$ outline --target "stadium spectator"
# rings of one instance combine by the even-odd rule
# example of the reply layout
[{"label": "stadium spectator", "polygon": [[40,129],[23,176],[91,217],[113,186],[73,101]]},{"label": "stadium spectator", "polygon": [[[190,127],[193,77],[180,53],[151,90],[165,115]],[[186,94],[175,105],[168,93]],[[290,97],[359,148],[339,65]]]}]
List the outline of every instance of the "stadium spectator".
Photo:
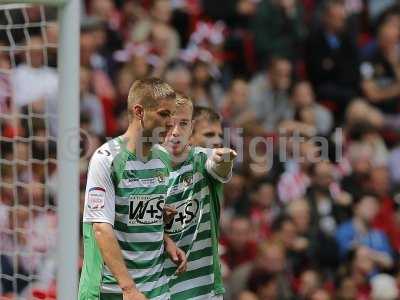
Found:
[{"label": "stadium spectator", "polygon": [[398,102],[400,95],[399,67],[400,63],[400,56],[397,51],[397,47],[400,37],[400,15],[389,15],[380,25],[377,30],[377,45],[375,50],[365,60],[360,66],[360,70],[362,78],[362,88],[365,95],[370,102],[381,110],[385,114],[392,114],[399,111]]},{"label": "stadium spectator", "polygon": [[305,60],[307,72],[315,90],[318,100],[331,100],[336,108],[336,112],[341,112],[346,106],[349,101],[358,94],[358,86],[359,76],[358,67],[359,63],[358,52],[354,39],[346,28],[346,24],[347,16],[344,2],[340,0],[327,0],[323,8],[321,23],[314,27],[307,40],[305,54]]},{"label": "stadium spectator", "polygon": [[239,294],[243,290],[251,290],[256,293],[256,289],[254,287],[258,276],[275,276],[277,283],[277,291],[281,298],[278,299],[289,299],[291,293],[291,289],[289,281],[290,278],[288,272],[285,251],[281,244],[270,240],[258,245],[257,255],[254,261],[249,262],[240,266],[233,271],[228,284],[228,297],[232,297]]},{"label": "stadium spectator", "polygon": [[311,184],[307,192],[307,196],[311,209],[311,219],[314,228],[318,228],[326,234],[331,236],[335,233],[337,224],[339,224],[351,217],[352,209],[351,210],[352,199],[351,195],[341,190],[339,185],[334,178],[333,165],[328,161],[322,161],[311,166]]},{"label": "stadium spectator", "polygon": [[279,55],[292,59],[298,58],[300,53],[301,45],[306,33],[306,29],[304,25],[303,13],[303,9],[301,1],[295,0],[271,0],[273,1],[262,0],[257,8],[252,25],[252,30],[254,34],[256,54],[261,60],[261,62],[265,62],[272,57]]},{"label": "stadium spectator", "polygon": [[383,232],[372,227],[374,218],[376,217],[379,208],[377,200],[374,196],[364,195],[354,203],[354,217],[350,220],[340,225],[336,233],[336,239],[338,244],[341,257],[345,257],[354,247],[361,246],[367,247],[376,262],[380,267],[389,268],[393,265],[393,253],[387,236]]},{"label": "stadium spectator", "polygon": [[292,90],[291,96],[291,100],[293,104],[294,108],[295,117],[300,121],[308,124],[316,128],[318,135],[324,136],[329,134],[333,126],[333,117],[331,112],[323,106],[316,102],[314,92],[312,87],[310,83],[306,81],[298,81],[294,86]]},{"label": "stadium spectator", "polygon": [[222,258],[226,264],[227,264],[231,271],[240,265],[253,260],[255,256],[256,252],[256,243],[254,239],[251,234],[252,230],[251,227],[251,223],[246,218],[242,217],[236,217],[231,219],[230,225],[226,238],[222,238],[222,244],[226,252],[222,256]]},{"label": "stadium spectator", "polygon": [[277,129],[279,122],[286,119],[290,119],[291,113],[291,108],[289,102],[289,90],[292,80],[292,65],[290,61],[281,57],[273,57],[270,61],[266,72],[260,73],[253,78],[250,83],[250,103],[253,110],[256,114],[257,121],[264,127],[264,129],[271,132]]}]

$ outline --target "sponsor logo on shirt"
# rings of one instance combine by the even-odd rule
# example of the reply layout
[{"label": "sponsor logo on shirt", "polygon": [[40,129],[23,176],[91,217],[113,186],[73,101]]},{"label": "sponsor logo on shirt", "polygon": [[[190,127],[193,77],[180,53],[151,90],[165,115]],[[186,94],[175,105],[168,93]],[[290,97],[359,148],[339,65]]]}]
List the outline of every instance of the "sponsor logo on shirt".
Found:
[{"label": "sponsor logo on shirt", "polygon": [[92,210],[100,210],[104,208],[105,204],[105,189],[100,187],[93,187],[89,189],[88,194],[88,208]]},{"label": "sponsor logo on shirt", "polygon": [[163,209],[164,207],[165,199],[163,195],[156,196],[152,195],[137,195],[129,197],[129,211],[128,224],[134,225],[137,224],[151,225],[156,224],[162,224]]},{"label": "sponsor logo on shirt", "polygon": [[199,199],[190,198],[185,202],[176,207],[177,213],[174,218],[170,223],[166,225],[165,230],[168,233],[178,233],[184,230],[197,222],[200,203]]}]

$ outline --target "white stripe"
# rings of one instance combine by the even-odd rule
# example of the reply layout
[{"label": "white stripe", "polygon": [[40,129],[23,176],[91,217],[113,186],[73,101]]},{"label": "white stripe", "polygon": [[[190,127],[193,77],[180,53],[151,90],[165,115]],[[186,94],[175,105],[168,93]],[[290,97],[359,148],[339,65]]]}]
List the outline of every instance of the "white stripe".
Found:
[{"label": "white stripe", "polygon": [[198,277],[188,280],[178,283],[171,287],[171,291],[173,294],[181,292],[187,290],[191,288],[207,285],[212,284],[214,281],[214,276],[213,274],[209,274],[204,276]]},{"label": "white stripe", "polygon": [[170,172],[170,178],[175,178],[182,174],[193,170],[193,164],[189,164],[185,165],[179,169],[180,170]]},{"label": "white stripe", "polygon": [[[177,243],[180,247],[188,245],[190,245],[193,241],[194,234],[190,234],[192,235],[188,235],[179,240]],[[204,231],[210,230],[211,228],[210,221],[206,221],[208,222],[201,223],[199,226],[197,235]]]},{"label": "white stripe", "polygon": [[132,178],[122,179],[118,185],[118,188],[145,188],[161,186],[165,186],[167,183],[166,179],[164,178],[160,181],[161,180],[157,177],[150,177],[152,178],[147,178],[141,179],[137,178],[137,179]]},{"label": "white stripe", "polygon": [[128,205],[130,204],[130,200],[133,199],[137,198],[138,200],[139,198],[142,199],[142,197],[144,201],[146,201],[150,198],[152,199],[157,197],[158,196],[162,196],[164,199],[165,195],[166,194],[153,194],[135,195],[133,194],[129,196],[119,197],[121,196],[115,196],[115,204],[120,205]]},{"label": "white stripe", "polygon": [[[136,284],[138,288],[141,292],[149,292],[155,289],[164,285],[168,284],[168,278],[164,275],[155,281],[142,283],[138,283]],[[122,293],[122,291],[120,287],[116,284],[102,284],[101,288],[102,292],[109,293]],[[164,295],[167,293],[163,294]]]},{"label": "white stripe", "polygon": [[168,278],[166,275],[164,275],[156,281],[151,282],[139,283],[138,285],[140,290],[145,291],[150,291],[163,285],[169,284],[168,283],[169,279]]},{"label": "white stripe", "polygon": [[211,261],[213,260],[213,256],[206,256],[208,257],[204,257],[197,260],[192,261],[188,264],[187,271],[195,270],[205,266],[208,266],[210,262]]},{"label": "white stripe", "polygon": [[223,300],[223,295],[215,295],[215,293],[213,292],[207,294],[195,297],[190,298],[190,300]]},{"label": "white stripe", "polygon": [[[213,256],[207,256],[202,258],[188,262],[187,269],[187,271],[194,270],[202,267],[209,266],[211,261],[213,261]],[[176,266],[171,260],[167,259],[165,263],[165,268],[169,268],[176,267]]]},{"label": "white stripe", "polygon": [[[164,263],[161,263],[156,265],[151,268],[143,269],[128,269],[128,272],[132,278],[138,278],[146,276],[150,276],[162,271],[164,267]],[[103,271],[104,275],[110,276],[114,276],[105,264]]]},{"label": "white stripe", "polygon": [[155,259],[159,257],[163,254],[163,250],[161,248],[160,250],[152,251],[135,251],[121,250],[123,254],[124,259],[132,261],[139,261]]},{"label": "white stripe", "polygon": [[131,161],[127,161],[126,164],[125,170],[146,170],[157,169],[161,169],[166,167],[164,163],[159,159],[152,159],[147,162],[145,162],[145,163],[138,160]]},{"label": "white stripe", "polygon": [[[133,242],[154,242],[158,240],[155,240],[155,234],[159,234],[154,232],[150,233],[127,233],[115,230],[114,231],[116,236],[118,240],[122,241]],[[162,236],[161,233],[160,236]]]},{"label": "white stripe", "polygon": [[[164,294],[154,298],[151,299],[153,300],[168,300],[170,299],[170,295],[171,294],[167,293],[165,294]],[[221,300],[223,300],[222,298]]]},{"label": "white stripe", "polygon": [[[164,275],[157,281],[142,283],[140,283],[136,284],[137,288],[142,292],[149,292],[162,286],[168,284],[168,278]],[[121,289],[117,284],[102,284],[101,289],[102,293],[107,293],[122,294],[122,290]],[[165,293],[152,299],[162,299],[164,300],[169,299],[169,292],[168,289]]]},{"label": "white stripe", "polygon": [[192,248],[191,252],[193,252],[205,249],[211,247],[211,238],[210,238],[203,240],[194,242],[193,248]]}]

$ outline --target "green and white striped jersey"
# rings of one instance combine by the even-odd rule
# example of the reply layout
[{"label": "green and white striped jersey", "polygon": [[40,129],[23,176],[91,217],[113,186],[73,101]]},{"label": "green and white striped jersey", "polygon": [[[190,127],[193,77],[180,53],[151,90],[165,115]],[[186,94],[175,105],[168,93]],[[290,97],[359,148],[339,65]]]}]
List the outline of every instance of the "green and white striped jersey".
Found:
[{"label": "green and white striped jersey", "polygon": [[230,176],[222,178],[213,172],[207,157],[212,153],[212,149],[193,147],[186,161],[171,170],[167,198],[167,204],[175,207],[178,211],[172,222],[166,225],[166,231],[181,249],[188,254],[188,266],[187,271],[177,277],[173,275],[177,267],[167,258],[166,273],[172,278],[170,282],[171,300],[190,299],[209,299],[212,295],[224,294],[218,251],[218,233],[220,202],[222,198],[222,191],[223,183],[229,180]]},{"label": "green and white striped jersey", "polygon": [[115,278],[102,260],[92,229],[92,222],[106,222],[112,224],[127,267],[138,288],[142,292],[150,299],[169,300],[168,278],[164,273],[164,266],[165,262],[163,237],[164,231],[163,216],[162,212],[165,203],[169,172],[167,164],[168,157],[157,148],[153,147],[151,154],[147,162],[141,161],[131,152],[126,149],[121,139],[117,138],[101,146],[92,157],[89,167],[86,191],[83,221],[84,255],[84,264],[81,276],[79,295],[79,300],[89,300],[103,298],[122,293]]}]

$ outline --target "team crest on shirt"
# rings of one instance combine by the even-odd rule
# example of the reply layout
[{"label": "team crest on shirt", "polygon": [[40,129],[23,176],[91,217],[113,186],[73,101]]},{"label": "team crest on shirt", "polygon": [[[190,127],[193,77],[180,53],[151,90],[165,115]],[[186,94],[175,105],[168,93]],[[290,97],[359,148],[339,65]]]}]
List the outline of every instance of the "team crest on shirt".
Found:
[{"label": "team crest on shirt", "polygon": [[156,177],[158,181],[159,184],[160,182],[160,184],[165,182],[165,176],[162,172],[158,171],[156,175]]},{"label": "team crest on shirt", "polygon": [[170,223],[166,224],[165,229],[166,232],[171,234],[178,233],[184,230],[192,225],[197,223],[198,215],[200,207],[200,201],[195,198],[189,198],[187,201],[174,208],[178,211],[177,212],[173,219]]},{"label": "team crest on shirt", "polygon": [[182,176],[182,184],[186,187],[188,187],[192,185],[193,183],[193,173],[188,173]]},{"label": "team crest on shirt", "polygon": [[129,202],[128,225],[151,225],[162,224],[163,209],[164,207],[165,199],[163,195],[134,195],[129,198]]}]

